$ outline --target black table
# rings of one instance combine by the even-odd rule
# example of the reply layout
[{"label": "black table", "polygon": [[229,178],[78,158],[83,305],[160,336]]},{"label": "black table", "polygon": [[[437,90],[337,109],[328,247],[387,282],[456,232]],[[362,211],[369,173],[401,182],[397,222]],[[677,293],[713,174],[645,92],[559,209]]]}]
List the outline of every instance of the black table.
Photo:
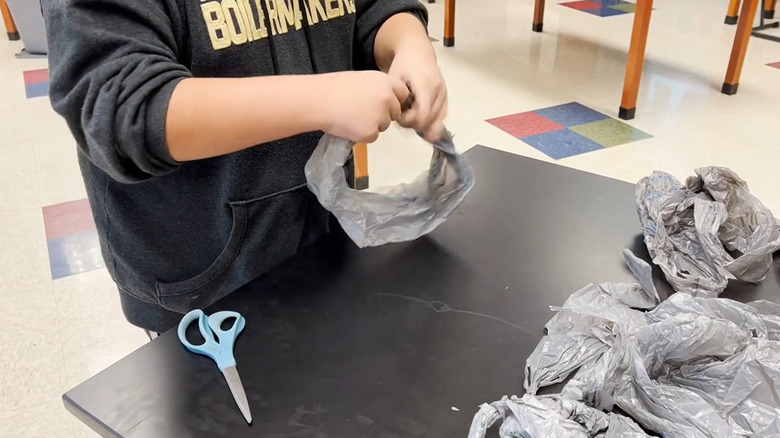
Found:
[{"label": "black table", "polygon": [[[548,306],[561,304],[573,292],[591,282],[634,280],[623,264],[621,250],[628,247],[647,259],[634,206],[633,185],[477,146],[466,154],[476,173],[476,188],[458,212],[431,236],[409,243],[360,251],[339,235],[321,244],[272,275],[231,295],[211,310],[233,309],[245,314],[247,325],[235,348],[238,366],[250,403],[255,424],[246,425],[220,373],[209,359],[186,352],[171,331],[64,395],[65,407],[102,436],[121,437],[378,437],[465,437],[478,404],[521,393],[525,360],[541,339],[543,326],[552,316]],[[761,286],[735,285],[725,294],[745,300],[764,298],[780,301],[780,270],[775,269]],[[665,296],[671,290],[656,271],[657,286]]]}]

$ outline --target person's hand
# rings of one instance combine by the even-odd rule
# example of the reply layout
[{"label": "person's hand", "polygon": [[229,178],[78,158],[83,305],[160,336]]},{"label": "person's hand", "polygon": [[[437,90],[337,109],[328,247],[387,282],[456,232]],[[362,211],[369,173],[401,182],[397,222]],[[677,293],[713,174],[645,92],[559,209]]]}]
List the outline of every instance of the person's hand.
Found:
[{"label": "person's hand", "polygon": [[447,114],[447,90],[441,71],[438,66],[435,53],[431,45],[426,42],[421,44],[415,40],[415,44],[407,44],[399,48],[394,58],[388,73],[391,77],[396,78],[406,84],[414,95],[414,102],[411,108],[402,114],[399,123],[403,126],[414,129],[422,134],[427,141],[435,141],[440,139],[444,130],[444,120]]},{"label": "person's hand", "polygon": [[383,72],[369,71],[354,72],[350,71],[321,75],[323,82],[319,87],[324,95],[325,108],[323,108],[325,118],[323,132],[351,141],[370,143],[376,141],[380,133],[388,129],[392,122],[399,119],[401,115],[401,103],[409,96],[409,90],[404,82]]}]

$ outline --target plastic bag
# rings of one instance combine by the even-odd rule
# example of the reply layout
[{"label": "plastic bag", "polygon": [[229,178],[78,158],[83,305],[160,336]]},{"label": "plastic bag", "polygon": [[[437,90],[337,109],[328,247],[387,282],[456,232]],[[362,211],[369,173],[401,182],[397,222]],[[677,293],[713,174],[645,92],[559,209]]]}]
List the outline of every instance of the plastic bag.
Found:
[{"label": "plastic bag", "polygon": [[572,294],[562,306],[551,308],[559,312],[546,325],[547,334],[527,360],[524,386],[528,394],[536,394],[539,389],[563,381],[573,372],[585,366],[589,373],[595,372],[599,376],[578,376],[584,380],[575,379],[575,383],[569,385],[568,389],[578,394],[578,399],[596,403],[597,394],[584,387],[576,387],[581,384],[593,388],[602,387],[597,382],[607,376],[600,359],[614,344],[620,330],[627,338],[646,326],[644,315],[637,308],[649,309],[655,307],[660,300],[652,280],[650,265],[633,255],[629,250],[624,250],[625,262],[642,284],[624,283],[605,283],[597,286],[590,285]]},{"label": "plastic bag", "polygon": [[345,177],[344,166],[352,154],[353,143],[326,135],[322,138],[305,167],[308,186],[317,197],[322,206],[334,215],[350,238],[360,247],[378,246],[388,243],[413,240],[429,233],[442,224],[462,202],[473,187],[472,171],[455,149],[450,132],[445,132],[442,140],[435,143],[429,171],[422,174],[411,183],[380,189],[375,192],[352,190]]},{"label": "plastic bag", "polygon": [[637,208],[647,247],[655,263],[660,267],[676,291],[710,297],[718,296],[726,287],[730,278],[749,282],[758,282],[764,279],[772,264],[772,253],[780,248],[780,231],[777,221],[769,209],[750,193],[747,184],[731,170],[718,167],[696,169],[696,176],[690,177],[684,186],[670,174],[657,172],[639,181],[636,191]]},{"label": "plastic bag", "polygon": [[780,365],[780,342],[763,339],[753,339],[747,347],[739,353],[723,361],[711,358],[706,358],[699,362],[683,366],[673,371],[664,379],[676,385],[687,388],[700,396],[718,411],[722,417],[727,417],[732,429],[740,435],[754,437],[776,437],[780,436]]},{"label": "plastic bag", "polygon": [[482,405],[473,420],[468,438],[485,438],[488,429],[500,418],[504,419],[498,432],[501,438],[546,438],[550,437],[561,438],[644,438],[648,436],[630,419],[613,414],[607,414],[577,401],[557,396],[538,396],[526,395],[521,398],[515,397],[503,397],[500,401]]}]

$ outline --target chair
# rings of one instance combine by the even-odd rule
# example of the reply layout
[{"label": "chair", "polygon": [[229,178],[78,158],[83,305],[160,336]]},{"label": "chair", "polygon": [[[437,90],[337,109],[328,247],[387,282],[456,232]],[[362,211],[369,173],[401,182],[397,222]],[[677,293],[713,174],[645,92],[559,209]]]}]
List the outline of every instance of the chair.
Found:
[{"label": "chair", "polygon": [[12,41],[16,41],[20,39],[20,35],[17,28],[9,9],[7,4],[5,0],[0,0],[0,13],[2,16],[6,30],[8,38]]},{"label": "chair", "polygon": [[[737,24],[739,15],[739,11],[741,0],[730,0],[727,12],[725,19],[725,23],[731,25]],[[774,18],[777,0],[766,0],[763,13],[765,19],[772,19]]]}]

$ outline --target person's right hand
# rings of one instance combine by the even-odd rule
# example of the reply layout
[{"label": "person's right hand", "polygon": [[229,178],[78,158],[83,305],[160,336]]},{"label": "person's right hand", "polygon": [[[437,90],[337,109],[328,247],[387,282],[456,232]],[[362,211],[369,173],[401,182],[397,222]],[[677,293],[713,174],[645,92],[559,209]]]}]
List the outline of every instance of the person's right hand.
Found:
[{"label": "person's right hand", "polygon": [[322,83],[321,89],[324,97],[324,132],[354,142],[370,143],[376,141],[380,133],[384,131],[402,115],[401,102],[406,100],[410,92],[407,86],[399,79],[378,71],[349,71],[321,75]]}]

